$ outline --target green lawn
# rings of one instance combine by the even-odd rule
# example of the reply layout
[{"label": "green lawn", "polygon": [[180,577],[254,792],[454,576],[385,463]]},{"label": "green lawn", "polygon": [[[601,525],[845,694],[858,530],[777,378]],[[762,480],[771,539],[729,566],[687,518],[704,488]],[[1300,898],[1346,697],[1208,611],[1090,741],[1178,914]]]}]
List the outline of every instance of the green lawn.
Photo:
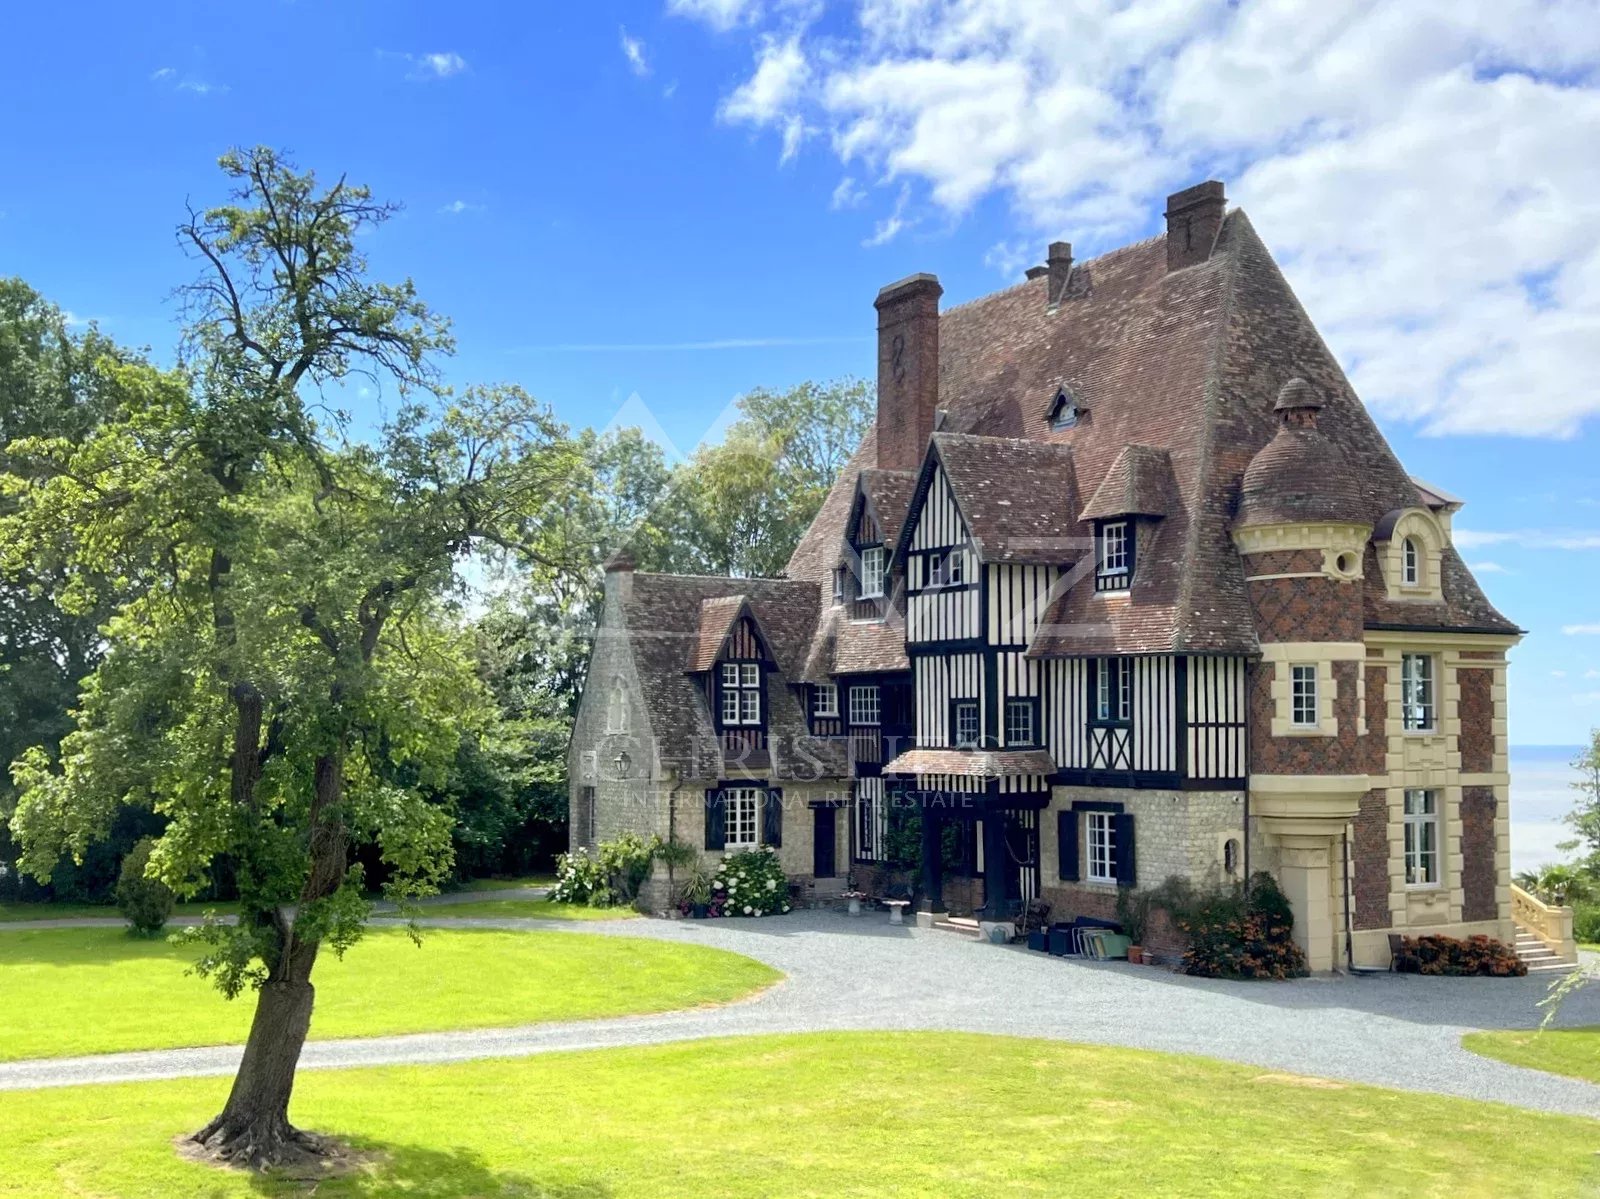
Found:
[{"label": "green lawn", "polygon": [[470,880],[456,885],[452,890],[474,892],[545,886],[553,886],[556,880],[553,874],[532,874],[523,876],[499,878],[483,878]]},{"label": "green lawn", "polygon": [[[318,962],[312,1038],[333,1038],[606,1017],[731,1001],[769,984],[781,976],[766,965],[726,951],[631,938],[481,930],[428,930],[420,949],[399,929],[373,930],[340,961],[328,952]],[[129,937],[119,929],[95,928],[0,932],[0,1060],[239,1042],[248,1029],[252,999],[227,1002],[206,981],[184,974],[195,950]]]},{"label": "green lawn", "polygon": [[423,908],[423,917],[427,919],[459,917],[521,917],[585,921],[635,918],[639,914],[627,907],[598,908],[580,904],[558,903],[547,900],[525,899],[487,900],[466,903],[446,904]]},{"label": "green lawn", "polygon": [[1478,1054],[1517,1065],[1600,1083],[1600,1025],[1568,1029],[1510,1030],[1470,1033],[1463,1038],[1464,1047]]},{"label": "green lawn", "polygon": [[[894,1196],[1340,1196],[1359,1195],[1551,1197],[1588,1193],[1600,1179],[1595,1152],[1600,1123],[1456,1099],[1326,1083],[1192,1057],[971,1035],[842,1033],[702,1042],[444,1066],[306,1072],[297,1083],[294,1113],[299,1124],[340,1135],[382,1156],[361,1175],[316,1185],[316,1199],[402,1195],[446,1199],[534,1196],[585,1199]],[[0,1095],[0,1197],[308,1196],[310,1188],[211,1170],[176,1158],[170,1138],[199,1126],[220,1106],[229,1081],[221,1078]]]},{"label": "green lawn", "polygon": [[[121,912],[113,905],[104,905],[46,902],[0,903],[0,923],[11,923],[27,921],[88,918],[121,919]],[[196,901],[177,904],[173,915],[200,917],[208,910],[231,915],[238,910],[235,902]]]}]

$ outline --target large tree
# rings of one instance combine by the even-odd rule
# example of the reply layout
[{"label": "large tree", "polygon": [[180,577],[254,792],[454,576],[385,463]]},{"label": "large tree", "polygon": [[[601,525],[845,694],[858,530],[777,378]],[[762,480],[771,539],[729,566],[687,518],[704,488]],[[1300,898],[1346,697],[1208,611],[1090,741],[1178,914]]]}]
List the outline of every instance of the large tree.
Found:
[{"label": "large tree", "polygon": [[[385,865],[389,892],[402,899],[431,891],[450,867],[450,817],[432,803],[465,734],[486,722],[489,699],[453,611],[461,562],[482,552],[540,556],[537,529],[546,506],[572,485],[572,455],[547,411],[513,387],[479,391],[438,403],[432,357],[451,348],[445,327],[404,283],[373,282],[356,238],[394,210],[341,179],[327,188],[268,149],[226,155],[232,202],[188,217],[179,238],[202,265],[189,299],[183,370],[163,375],[144,367],[120,367],[118,410],[87,438],[26,440],[17,449],[30,466],[9,484],[18,505],[5,530],[14,553],[66,553],[71,565],[144,582],[105,625],[107,654],[86,683],[75,727],[54,763],[43,746],[26,752],[14,771],[22,792],[12,824],[24,847],[23,868],[46,876],[62,850],[81,854],[118,803],[146,803],[169,818],[149,869],[182,893],[199,888],[219,855],[233,862],[241,901],[237,925],[208,925],[201,967],[228,996],[253,988],[257,1006],[242,1061],[224,1110],[193,1138],[216,1158],[260,1168],[324,1154],[328,1144],[291,1126],[287,1109],[314,1002],[312,971],[324,944],[340,953],[359,937],[369,911],[356,851],[371,844]],[[397,417],[364,442],[346,439],[337,413],[313,416],[315,399],[357,373],[399,389]]]}]

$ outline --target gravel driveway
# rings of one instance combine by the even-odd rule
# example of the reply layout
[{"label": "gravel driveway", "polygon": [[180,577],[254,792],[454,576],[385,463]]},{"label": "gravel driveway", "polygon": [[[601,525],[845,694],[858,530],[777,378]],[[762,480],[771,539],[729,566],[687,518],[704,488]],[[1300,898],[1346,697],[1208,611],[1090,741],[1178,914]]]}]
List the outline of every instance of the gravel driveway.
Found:
[{"label": "gravel driveway", "polygon": [[[1275,984],[1190,979],[1157,968],[1053,958],[1018,947],[994,947],[939,932],[889,926],[880,914],[853,918],[821,911],[758,920],[571,922],[524,919],[471,920],[429,916],[430,925],[559,930],[579,934],[623,935],[712,945],[749,955],[786,972],[787,980],[754,999],[718,1008],[568,1024],[309,1042],[300,1061],[304,1068],[443,1062],[731,1035],[831,1030],[938,1029],[1039,1037],[1200,1054],[1270,1069],[1600,1117],[1600,1086],[1483,1059],[1460,1048],[1460,1035],[1475,1028],[1534,1027],[1549,979],[1452,979],[1386,975],[1314,979]],[[232,1073],[240,1053],[237,1046],[0,1063],[0,1090]],[[1577,992],[1563,1006],[1561,1024],[1600,1024],[1599,985]]]}]

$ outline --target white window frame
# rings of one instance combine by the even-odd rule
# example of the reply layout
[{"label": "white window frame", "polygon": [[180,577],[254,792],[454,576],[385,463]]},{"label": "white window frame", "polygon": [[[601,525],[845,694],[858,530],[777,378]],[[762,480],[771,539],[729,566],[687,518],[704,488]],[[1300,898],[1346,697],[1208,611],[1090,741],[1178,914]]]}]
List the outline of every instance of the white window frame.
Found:
[{"label": "white window frame", "polygon": [[958,586],[964,584],[964,551],[958,548],[930,552],[927,556],[927,576],[926,587],[937,588]]},{"label": "white window frame", "polygon": [[839,566],[834,569],[833,576],[833,591],[832,596],[834,606],[843,605],[845,590],[845,567]]},{"label": "white window frame", "polygon": [[607,721],[607,733],[626,733],[629,728],[629,709],[626,685],[622,677],[618,675],[614,680],[608,704]]},{"label": "white window frame", "polygon": [[722,689],[721,707],[722,723],[726,726],[759,726],[762,721],[761,692],[761,672],[759,662],[723,662],[721,671]]},{"label": "white window frame", "polygon": [[1320,706],[1318,668],[1316,664],[1296,663],[1290,665],[1290,726],[1297,729],[1314,729],[1320,726]]},{"label": "white window frame", "polygon": [[1087,811],[1085,815],[1085,877],[1089,882],[1116,884],[1116,870],[1115,812]]},{"label": "white window frame", "polygon": [[886,549],[882,546],[874,546],[861,551],[861,599],[883,598],[884,593]]},{"label": "white window frame", "polygon": [[[1096,686],[1095,717],[1096,721],[1123,723],[1131,720],[1132,660],[1124,657],[1103,657],[1096,660]],[[1113,693],[1111,681],[1114,670],[1117,687]]]},{"label": "white window frame", "polygon": [[[1011,697],[1006,700],[1005,713],[1005,737],[1007,746],[1032,746],[1036,744],[1037,731],[1035,727],[1035,704],[1031,698],[1023,697]],[[1025,716],[1026,726],[1025,734],[1019,735],[1018,730],[1019,726],[1013,719],[1018,712]]]},{"label": "white window frame", "polygon": [[874,684],[852,685],[849,691],[849,724],[876,727],[881,725],[881,696],[879,686]]},{"label": "white window frame", "polygon": [[1105,523],[1100,531],[1098,574],[1104,577],[1121,576],[1130,574],[1129,551],[1129,524],[1126,520]]},{"label": "white window frame", "polygon": [[[951,723],[951,742],[957,748],[977,748],[982,738],[982,721],[979,701],[975,699],[957,699],[952,702]],[[971,736],[964,735],[961,716],[967,712],[971,712]]]},{"label": "white window frame", "polygon": [[1402,706],[1402,726],[1406,733],[1432,733],[1438,730],[1438,693],[1437,662],[1434,655],[1426,653],[1403,653],[1401,662]]},{"label": "white window frame", "polygon": [[1421,585],[1420,549],[1415,538],[1408,536],[1403,538],[1401,547],[1402,567],[1402,586],[1417,587]]},{"label": "white window frame", "polygon": [[1432,788],[1407,788],[1404,793],[1403,807],[1405,880],[1407,889],[1438,889],[1442,884],[1440,791]]},{"label": "white window frame", "polygon": [[761,824],[765,793],[760,787],[737,787],[724,789],[725,822],[724,831],[724,849],[734,851],[755,848],[761,844]]},{"label": "white window frame", "polygon": [[834,683],[825,683],[815,685],[813,704],[813,716],[836,718],[839,714],[839,706],[838,685]]}]

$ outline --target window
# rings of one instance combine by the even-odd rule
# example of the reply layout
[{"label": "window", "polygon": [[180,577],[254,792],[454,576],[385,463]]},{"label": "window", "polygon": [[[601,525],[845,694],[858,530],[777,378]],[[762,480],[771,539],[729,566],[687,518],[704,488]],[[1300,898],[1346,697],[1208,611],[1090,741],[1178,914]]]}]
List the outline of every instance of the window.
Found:
[{"label": "window", "polygon": [[759,844],[759,831],[760,815],[764,793],[758,788],[729,788],[725,793],[726,823],[724,849],[731,850],[754,848]]},{"label": "window", "polygon": [[844,590],[845,568],[841,566],[834,569],[833,574],[833,602],[836,607],[844,602]]},{"label": "window", "polygon": [[836,684],[828,683],[816,685],[814,692],[813,715],[817,717],[835,717],[839,716],[838,699],[838,688]]},{"label": "window", "polygon": [[1439,885],[1439,824],[1436,790],[1406,789],[1404,797],[1404,841],[1406,885],[1418,887]]},{"label": "window", "polygon": [[1420,555],[1418,545],[1414,538],[1406,537],[1402,543],[1402,585],[1410,587],[1420,586]]},{"label": "window", "polygon": [[927,586],[931,588],[959,585],[964,582],[965,554],[960,548],[943,551],[934,551],[927,555]]},{"label": "window", "polygon": [[1050,408],[1049,419],[1052,428],[1059,431],[1075,426],[1084,412],[1066,388],[1058,391]]},{"label": "window", "polygon": [[875,685],[851,686],[849,694],[849,719],[851,724],[859,725],[878,726],[880,722],[880,702],[879,687]]},{"label": "window", "polygon": [[1094,882],[1116,883],[1114,814],[1110,812],[1091,811],[1086,813],[1087,879]]},{"label": "window", "polygon": [[1131,571],[1131,542],[1128,523],[1124,521],[1106,523],[1101,529],[1098,575],[1107,577],[1126,576]]},{"label": "window", "polygon": [[625,683],[619,675],[614,681],[607,712],[607,731],[611,733],[623,733],[628,731],[629,719],[629,710]]},{"label": "window", "polygon": [[1011,698],[1006,701],[1005,718],[1005,731],[1006,743],[1008,747],[1035,745],[1035,711],[1034,702],[1028,698]]},{"label": "window", "polygon": [[1101,722],[1126,722],[1131,720],[1131,684],[1132,662],[1130,658],[1100,658],[1096,660],[1095,719]]},{"label": "window", "polygon": [[884,593],[884,579],[885,549],[880,546],[865,549],[861,553],[861,598],[881,598]]},{"label": "window", "polygon": [[722,664],[722,689],[721,706],[723,725],[759,725],[761,721],[761,671],[758,662],[727,662]]},{"label": "window", "polygon": [[1291,681],[1291,724],[1297,728],[1315,728],[1319,725],[1317,667],[1313,664],[1295,664],[1290,667]]},{"label": "window", "polygon": [[956,700],[953,705],[952,720],[953,742],[957,748],[977,748],[981,738],[979,707],[977,700]]},{"label": "window", "polygon": [[1402,659],[1402,690],[1403,728],[1409,731],[1433,731],[1435,727],[1436,704],[1435,699],[1434,660],[1430,654],[1403,654]]}]

